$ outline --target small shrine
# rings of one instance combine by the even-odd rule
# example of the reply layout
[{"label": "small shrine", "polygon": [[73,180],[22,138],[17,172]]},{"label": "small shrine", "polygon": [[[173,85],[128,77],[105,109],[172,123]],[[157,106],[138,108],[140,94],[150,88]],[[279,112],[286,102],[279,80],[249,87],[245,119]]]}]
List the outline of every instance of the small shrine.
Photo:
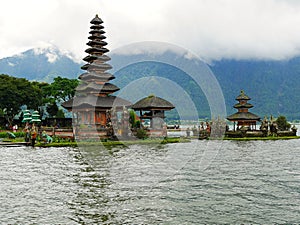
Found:
[{"label": "small shrine", "polygon": [[149,95],[149,96],[140,100],[133,105],[132,104],[132,109],[138,112],[141,123],[144,121],[149,120],[149,124],[150,124],[149,128],[150,136],[166,136],[167,128],[167,127],[164,121],[165,115],[165,111],[170,110],[175,108],[175,106],[171,103],[166,100],[161,98],[154,95]]},{"label": "small shrine", "polygon": [[227,117],[228,120],[234,123],[234,131],[237,129],[245,129],[256,130],[256,122],[260,121],[260,117],[248,111],[249,109],[253,107],[253,105],[247,102],[252,99],[246,95],[243,90],[241,90],[240,95],[235,98],[239,102],[233,106],[235,108],[239,111]]},{"label": "small shrine", "polygon": [[112,121],[116,120],[116,118],[111,118],[112,114],[117,115],[116,111],[126,111],[131,104],[130,102],[121,98],[111,95],[120,89],[115,84],[108,83],[115,78],[113,75],[106,71],[112,69],[112,66],[107,63],[111,58],[105,54],[110,51],[104,46],[108,45],[105,41],[103,21],[96,15],[90,22],[91,24],[88,40],[90,41],[86,44],[90,47],[84,51],[89,55],[82,59],[87,63],[80,68],[87,71],[79,76],[81,83],[76,90],[76,96],[72,99],[63,103],[62,106],[72,112],[73,116],[73,122],[75,121],[75,126],[86,125],[87,127],[97,129],[100,136],[112,135],[111,122]]}]

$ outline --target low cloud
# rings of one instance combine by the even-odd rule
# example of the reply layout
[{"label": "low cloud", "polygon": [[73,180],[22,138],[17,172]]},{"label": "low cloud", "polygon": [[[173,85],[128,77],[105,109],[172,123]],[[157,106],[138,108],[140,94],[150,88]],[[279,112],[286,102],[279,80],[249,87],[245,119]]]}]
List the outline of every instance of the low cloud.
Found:
[{"label": "low cloud", "polygon": [[155,0],[151,1],[141,0],[112,0],[108,1],[91,0],[87,3],[79,0],[45,0],[41,3],[36,0],[11,0],[4,3],[5,10],[0,14],[0,58],[14,54],[26,49],[35,47],[38,42],[50,42],[64,50],[72,53],[78,59],[85,57],[84,50],[88,47],[84,44],[88,41],[89,22],[97,13],[103,19],[108,43],[108,49],[113,49],[136,42],[151,41],[166,42],[180,46],[196,54],[207,61],[225,58],[244,59],[271,59],[278,60],[300,55],[300,1],[292,0],[198,0]]}]

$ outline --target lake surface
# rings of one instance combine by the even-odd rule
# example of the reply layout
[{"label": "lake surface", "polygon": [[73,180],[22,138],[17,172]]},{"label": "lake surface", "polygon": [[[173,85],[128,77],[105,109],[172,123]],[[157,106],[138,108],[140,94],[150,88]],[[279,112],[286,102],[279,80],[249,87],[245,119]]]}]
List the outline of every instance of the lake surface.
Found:
[{"label": "lake surface", "polygon": [[239,142],[231,141],[201,141],[195,140],[190,143],[184,143],[161,145],[135,145],[108,149],[100,146],[96,148],[80,146],[79,148],[58,148],[0,147],[0,224],[192,224],[207,223],[212,224],[237,223],[270,224],[299,223],[300,219],[300,140]]}]

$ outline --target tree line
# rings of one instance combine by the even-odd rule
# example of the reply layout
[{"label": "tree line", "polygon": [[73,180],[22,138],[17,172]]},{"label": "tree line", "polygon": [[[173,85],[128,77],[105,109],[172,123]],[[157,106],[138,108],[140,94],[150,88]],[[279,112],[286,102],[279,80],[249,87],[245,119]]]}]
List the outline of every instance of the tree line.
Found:
[{"label": "tree line", "polygon": [[7,121],[11,124],[15,116],[20,114],[23,109],[30,109],[39,110],[41,117],[55,117],[59,118],[64,117],[64,112],[59,107],[61,103],[70,99],[75,95],[76,88],[80,80],[74,79],[63,78],[59,76],[55,78],[52,83],[40,82],[34,81],[30,81],[24,78],[19,78],[4,74],[0,74],[0,116],[5,117]]}]

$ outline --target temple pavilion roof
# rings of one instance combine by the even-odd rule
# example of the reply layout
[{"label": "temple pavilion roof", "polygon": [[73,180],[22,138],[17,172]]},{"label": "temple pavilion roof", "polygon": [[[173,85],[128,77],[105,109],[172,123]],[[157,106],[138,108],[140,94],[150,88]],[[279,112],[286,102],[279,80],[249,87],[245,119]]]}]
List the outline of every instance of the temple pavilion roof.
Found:
[{"label": "temple pavilion roof", "polygon": [[110,51],[109,50],[103,47],[92,47],[85,50],[85,52],[89,54],[97,53],[97,52],[101,53],[105,53]]},{"label": "temple pavilion roof", "polygon": [[88,33],[93,35],[95,35],[93,34],[100,35],[106,33],[104,32],[106,31],[95,29],[97,30],[92,30]]},{"label": "temple pavilion roof", "polygon": [[132,109],[137,110],[156,110],[154,109],[161,110],[170,110],[176,107],[171,103],[168,101],[159,97],[152,95],[142,99],[135,103],[132,107]]},{"label": "temple pavilion roof", "polygon": [[103,73],[100,75],[96,73],[88,72],[90,73],[84,73],[79,76],[79,79],[84,80],[92,80],[106,82],[110,80],[116,79],[115,78],[115,76],[109,73]]},{"label": "temple pavilion roof", "polygon": [[132,105],[132,103],[117,97],[111,96],[111,94],[119,90],[117,86],[108,82],[116,77],[105,71],[112,69],[112,66],[107,63],[110,59],[110,57],[104,54],[110,51],[106,48],[107,42],[102,40],[106,38],[103,34],[105,33],[103,24],[102,26],[103,21],[97,15],[89,22],[93,25],[90,26],[91,29],[89,33],[92,34],[88,37],[89,41],[87,44],[88,48],[84,51],[89,54],[84,59],[87,63],[80,68],[87,71],[79,76],[79,77],[83,82],[76,88],[76,92],[78,92],[78,96],[62,104],[66,108],[70,110],[75,107],[76,108],[82,108],[86,107],[89,108],[93,107],[110,109],[113,105],[115,100],[118,107],[118,103],[119,104],[127,106],[128,105]]},{"label": "temple pavilion roof", "polygon": [[260,119],[260,117],[250,112],[238,112],[236,113],[235,113],[227,117],[228,120],[231,121],[240,121],[244,120],[259,121]]},{"label": "temple pavilion roof", "polygon": [[106,63],[98,63],[92,62],[94,63],[90,64],[89,63],[82,66],[81,69],[84,70],[99,70],[104,71],[112,69],[112,66]]},{"label": "temple pavilion roof", "polygon": [[102,41],[92,40],[88,42],[87,45],[89,46],[93,46],[98,45],[103,46],[107,45],[107,42],[100,40]]},{"label": "temple pavilion roof", "polygon": [[238,103],[234,105],[234,108],[238,108],[236,109],[241,108],[251,108],[254,106],[252,104],[248,103],[242,104]]},{"label": "temple pavilion roof", "polygon": [[96,55],[89,55],[84,58],[83,59],[84,61],[89,62],[96,60],[100,60],[104,62],[111,60],[111,58],[109,56],[105,55],[98,56]]},{"label": "temple pavilion roof", "polygon": [[251,98],[246,95],[243,90],[241,90],[240,95],[236,97],[236,99],[237,101],[242,100],[251,100]]},{"label": "temple pavilion roof", "polygon": [[101,85],[93,82],[87,84],[82,84],[77,87],[76,90],[76,91],[83,92],[90,92],[92,91],[94,93],[112,93],[117,91],[121,89],[115,85],[110,83],[106,83]]},{"label": "temple pavilion roof", "polygon": [[254,106],[246,101],[252,99],[246,95],[243,90],[241,90],[240,95],[236,97],[236,100],[239,101],[238,103],[234,105],[234,108],[238,109],[238,112],[234,113],[226,118],[230,121],[259,121],[260,119],[260,117],[248,111],[248,109],[253,107]]},{"label": "temple pavilion roof", "polygon": [[101,34],[99,35],[100,34],[96,34],[89,36],[88,39],[93,40],[97,39],[100,40],[106,39],[106,36],[105,36]]},{"label": "temple pavilion roof", "polygon": [[110,109],[113,107],[123,107],[121,106],[129,107],[133,104],[132,103],[126,100],[119,97],[113,96],[107,96],[103,97],[99,96],[90,95],[86,96],[83,96],[75,97],[66,102],[62,103],[62,106],[67,109],[71,109],[73,108],[80,109],[91,108],[91,107],[95,108]]},{"label": "temple pavilion roof", "polygon": [[96,16],[89,22],[92,24],[102,24],[103,22],[99,16],[98,15],[97,13]]},{"label": "temple pavilion roof", "polygon": [[99,24],[92,24],[94,25],[90,26],[90,29],[102,29],[105,27]]}]

